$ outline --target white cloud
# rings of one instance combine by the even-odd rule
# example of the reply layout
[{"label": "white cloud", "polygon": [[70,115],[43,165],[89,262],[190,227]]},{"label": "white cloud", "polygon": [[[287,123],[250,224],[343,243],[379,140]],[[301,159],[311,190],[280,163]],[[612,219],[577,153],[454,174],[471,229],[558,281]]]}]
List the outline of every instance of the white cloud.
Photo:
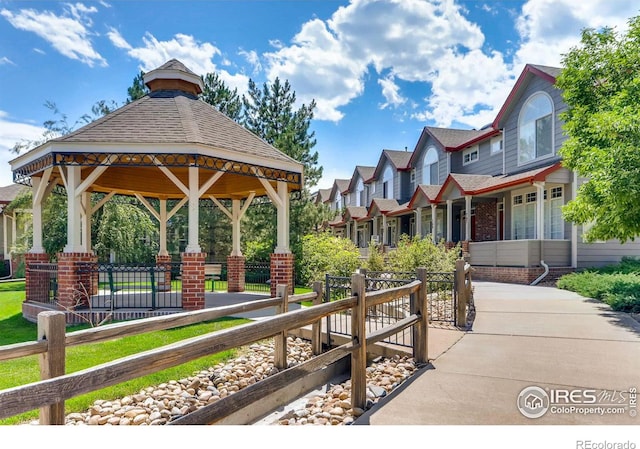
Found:
[{"label": "white cloud", "polygon": [[606,26],[613,27],[623,30],[627,28],[627,20],[631,17],[638,14],[638,5],[636,0],[620,0],[613,2],[609,0],[593,0],[577,2],[570,0],[529,0],[523,5],[521,15],[517,18],[516,25],[523,42],[516,53],[514,63],[519,66],[528,62],[546,65],[559,66],[563,55],[579,42],[582,29],[587,28],[593,28],[598,29]]},{"label": "white cloud", "polygon": [[33,51],[39,54],[45,55],[47,53],[41,49],[37,48],[34,48]]},{"label": "white cloud", "polygon": [[0,58],[0,65],[10,64],[11,65],[15,65],[15,63],[8,58],[3,56],[3,57]]},{"label": "white cloud", "polygon": [[382,87],[382,93],[386,100],[386,102],[380,106],[381,109],[385,109],[389,106],[393,106],[396,107],[404,103],[408,100],[402,96],[399,91],[399,86],[395,83],[393,75],[388,76],[378,80],[378,84]]},{"label": "white cloud", "polygon": [[[299,99],[307,103],[312,99],[317,101],[316,119],[337,121],[344,117],[341,108],[363,93],[364,81],[371,67],[379,74],[388,69],[392,72],[394,79],[415,82],[432,82],[439,68],[437,61],[451,54],[454,49],[475,50],[483,46],[484,36],[478,26],[468,21],[453,0],[444,0],[440,2],[428,2],[417,0],[390,0],[386,1],[354,0],[348,5],[339,8],[327,22],[313,19],[304,24],[290,45],[265,54],[268,64],[268,77],[272,80],[276,77],[288,79],[296,91]],[[402,96],[396,84],[385,76],[378,81],[387,104],[401,104]]]},{"label": "white cloud", "polygon": [[238,53],[239,55],[244,57],[247,62],[254,68],[252,72],[254,75],[261,72],[263,68],[259,56],[255,50],[245,51],[247,50],[240,49]]},{"label": "white cloud", "polygon": [[25,123],[16,122],[10,119],[8,114],[4,111],[0,111],[0,186],[5,186],[12,183],[12,175],[9,161],[18,156],[9,151],[17,142],[36,140],[41,138],[45,129],[41,127]]},{"label": "white cloud", "polygon": [[111,29],[108,34],[110,40],[116,47],[126,50],[128,55],[140,61],[140,69],[145,72],[155,69],[174,58],[179,60],[188,68],[199,75],[216,72],[230,89],[237,88],[240,95],[247,91],[249,78],[241,73],[233,74],[225,70],[219,69],[213,61],[218,56],[221,60],[221,64],[225,65],[226,58],[222,58],[222,53],[217,47],[208,42],[200,42],[190,35],[184,34],[177,34],[171,39],[164,41],[159,40],[153,35],[147,32],[142,38],[143,46],[135,47],[125,40],[117,30]]},{"label": "white cloud", "polygon": [[110,30],[106,33],[109,39],[115,47],[122,49],[129,50],[133,47],[126,41],[119,31],[114,28],[110,28]]},{"label": "white cloud", "polygon": [[33,32],[48,42],[61,54],[71,59],[77,60],[92,67],[96,64],[107,67],[107,61],[92,47],[91,32],[92,21],[88,15],[97,11],[95,7],[87,7],[80,3],[74,5],[66,4],[66,9],[61,15],[57,15],[51,11],[37,11],[33,9],[23,9],[15,13],[6,9],[1,10],[0,14],[16,28],[25,31]]}]

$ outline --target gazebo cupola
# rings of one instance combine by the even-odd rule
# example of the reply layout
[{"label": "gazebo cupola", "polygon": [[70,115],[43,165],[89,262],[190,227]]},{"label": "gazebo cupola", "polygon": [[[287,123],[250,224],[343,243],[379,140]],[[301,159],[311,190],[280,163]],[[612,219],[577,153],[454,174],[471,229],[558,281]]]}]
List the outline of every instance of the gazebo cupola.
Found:
[{"label": "gazebo cupola", "polygon": [[[272,257],[272,292],[277,283],[287,283],[293,289],[292,255],[289,246],[289,193],[301,189],[303,184],[303,166],[197,97],[203,90],[202,78],[174,58],[160,67],[145,74],[144,81],[150,90],[148,94],[71,133],[51,140],[10,161],[15,182],[31,185],[33,189],[33,246],[29,254],[30,260],[46,260],[42,243],[42,202],[56,185],[66,190],[68,207],[67,244],[57,258],[59,264],[94,258],[91,241],[91,216],[114,195],[136,196],[159,222],[160,239],[158,261],[167,260],[167,222],[183,205],[188,207],[188,232],[187,245],[183,255],[183,270],[192,270],[195,286],[184,287],[190,277],[183,273],[183,307],[198,308],[204,305],[203,255],[199,243],[199,201],[210,200],[230,218],[232,223],[232,252],[229,256],[229,289],[236,292],[244,290],[244,260],[240,248],[240,222],[254,197],[267,196],[277,208],[277,244]],[[105,194],[104,199],[92,206],[91,195],[94,191]],[[168,199],[178,204],[170,210],[166,209]],[[151,198],[158,200],[159,207],[152,207]],[[226,207],[221,200],[230,200],[231,208]],[[66,293],[60,289],[61,301]]]},{"label": "gazebo cupola", "polygon": [[192,72],[176,59],[172,59],[159,68],[145,74],[143,77],[144,82],[151,92],[166,90],[173,90],[182,91],[197,96],[203,92],[204,86],[201,77]]}]

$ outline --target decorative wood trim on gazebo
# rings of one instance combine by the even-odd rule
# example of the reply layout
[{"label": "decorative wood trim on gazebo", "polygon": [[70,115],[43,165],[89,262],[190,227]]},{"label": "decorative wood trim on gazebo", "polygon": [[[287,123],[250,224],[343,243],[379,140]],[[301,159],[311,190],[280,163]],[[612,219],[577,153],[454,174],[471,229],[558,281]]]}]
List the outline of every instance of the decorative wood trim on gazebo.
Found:
[{"label": "decorative wood trim on gazebo", "polygon": [[[92,253],[90,232],[92,215],[115,194],[136,196],[158,221],[160,230],[160,259],[166,262],[166,223],[183,205],[188,204],[188,242],[184,253],[191,254],[183,265],[183,305],[190,294],[184,287],[185,279],[197,278],[194,307],[204,306],[204,277],[200,272],[205,259],[198,242],[199,201],[203,198],[210,199],[232,220],[233,249],[229,257],[242,257],[240,246],[240,222],[254,197],[268,196],[277,208],[278,236],[275,254],[289,254],[289,193],[303,187],[303,166],[197,97],[203,90],[202,79],[176,60],[172,60],[157,69],[147,73],[144,78],[150,93],[67,135],[52,140],[10,161],[15,182],[30,185],[33,190],[34,232],[32,254],[45,253],[42,244],[42,202],[55,186],[65,186],[68,202],[67,244],[61,258],[85,258]],[[106,194],[105,199],[92,208],[89,201],[92,191]],[[160,204],[158,211],[150,205],[149,198],[157,198]],[[167,210],[167,200],[179,200],[173,210]],[[220,200],[231,200],[231,211],[224,207]]]}]

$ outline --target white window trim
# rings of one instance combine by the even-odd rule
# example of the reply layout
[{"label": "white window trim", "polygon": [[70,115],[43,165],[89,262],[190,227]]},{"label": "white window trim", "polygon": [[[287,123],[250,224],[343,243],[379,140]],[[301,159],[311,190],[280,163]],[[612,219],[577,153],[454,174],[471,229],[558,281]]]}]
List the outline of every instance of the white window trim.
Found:
[{"label": "white window trim", "polygon": [[[474,146],[464,150],[463,153],[462,160],[463,158],[463,166],[469,165],[479,160],[479,148],[478,146]],[[471,160],[467,161],[465,160],[467,155],[469,155],[474,154],[472,153],[476,153],[476,158],[472,160],[471,156],[468,158]]]},{"label": "white window trim", "polygon": [[[518,117],[516,128],[517,140],[516,138],[517,148],[517,152],[516,156],[517,166],[524,166],[551,158],[556,156],[555,137],[555,124],[556,120],[555,105],[552,97],[546,91],[536,91],[529,96],[522,104]],[[535,158],[525,162],[520,162],[520,120],[524,107],[530,100],[530,99],[539,94],[543,94],[549,99],[551,106],[551,145],[552,151],[550,154]]]},{"label": "white window trim", "polygon": [[[502,135],[500,135],[500,136],[492,138],[491,141],[491,151],[490,151],[492,155],[495,154],[502,153],[504,149],[504,141]],[[495,151],[494,144],[499,143],[498,148],[500,149],[496,150]]]}]

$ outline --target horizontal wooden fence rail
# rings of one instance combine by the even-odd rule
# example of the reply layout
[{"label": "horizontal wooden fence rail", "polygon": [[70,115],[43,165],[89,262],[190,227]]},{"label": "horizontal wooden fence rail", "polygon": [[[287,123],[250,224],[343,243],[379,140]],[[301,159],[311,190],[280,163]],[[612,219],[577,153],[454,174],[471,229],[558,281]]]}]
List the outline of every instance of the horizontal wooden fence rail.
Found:
[{"label": "horizontal wooden fence rail", "polygon": [[[66,347],[102,342],[127,336],[131,336],[156,331],[165,330],[217,319],[226,316],[258,310],[280,305],[281,300],[276,297],[227,306],[221,306],[214,309],[208,309],[178,313],[170,315],[153,317],[142,320],[130,321],[100,326],[66,334]],[[47,340],[32,342],[20,343],[0,347],[0,361],[40,354],[47,352]],[[316,292],[289,296],[289,303],[298,303],[303,301],[312,300],[317,296]]]},{"label": "horizontal wooden fence rail", "polygon": [[[351,354],[352,407],[364,409],[366,401],[366,362],[367,346],[408,328],[414,328],[414,356],[419,363],[428,362],[427,343],[428,319],[426,285],[426,269],[417,269],[417,280],[403,286],[375,292],[366,292],[364,276],[359,274],[352,275],[351,296],[341,300],[323,303],[322,283],[314,283],[314,292],[288,296],[286,286],[277,286],[278,297],[234,305],[120,323],[64,334],[63,312],[44,312],[39,315],[38,341],[4,347],[0,347],[0,361],[39,353],[43,380],[0,391],[0,419],[40,408],[40,424],[64,424],[64,400],[186,363],[199,358],[246,345],[274,336],[276,340],[275,361],[281,371],[228,397],[194,411],[171,424],[199,424],[216,422],[241,407],[247,406],[295,380]],[[258,310],[267,307],[276,307],[279,314],[261,320],[187,339],[69,374],[64,374],[66,346],[94,343],[132,335],[193,324],[247,311]],[[366,309],[408,295],[410,299],[410,316],[366,336],[365,322]],[[320,320],[329,315],[349,310],[353,336],[349,343],[321,354],[320,331]],[[299,365],[286,369],[286,338],[288,331],[312,324],[312,347],[315,357]],[[313,306],[287,312],[289,303],[312,300]]]}]

